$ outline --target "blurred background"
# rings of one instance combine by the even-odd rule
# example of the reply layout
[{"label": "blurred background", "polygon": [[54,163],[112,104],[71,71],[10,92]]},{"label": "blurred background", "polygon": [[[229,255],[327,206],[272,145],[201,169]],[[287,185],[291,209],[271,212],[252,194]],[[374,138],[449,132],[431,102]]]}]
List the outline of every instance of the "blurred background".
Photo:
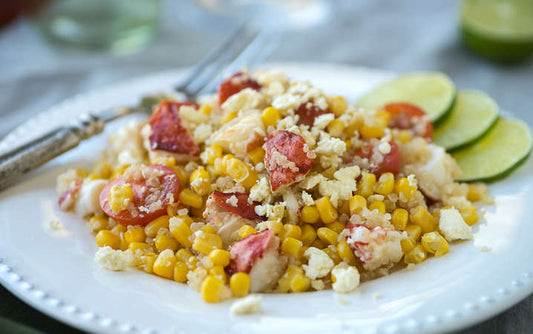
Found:
[{"label": "blurred background", "polygon": [[[484,90],[496,100],[502,109],[518,113],[529,123],[533,125],[533,115],[530,111],[533,86],[533,62],[530,56],[533,49],[533,0],[471,0],[461,16],[462,0],[438,0],[364,0],[178,0],[0,0],[0,138],[26,119],[74,95],[154,72],[191,65],[213,48],[243,20],[249,20],[258,28],[274,31],[279,37],[278,46],[268,60],[277,61],[333,63],[376,68],[399,73],[414,71],[433,70],[446,72],[460,89],[473,88]],[[11,321],[51,333],[76,331],[34,310],[0,287],[0,328],[16,330]],[[533,296],[498,316],[465,331],[469,333],[528,333],[533,327]],[[497,12],[487,9],[488,2],[496,4]]]}]

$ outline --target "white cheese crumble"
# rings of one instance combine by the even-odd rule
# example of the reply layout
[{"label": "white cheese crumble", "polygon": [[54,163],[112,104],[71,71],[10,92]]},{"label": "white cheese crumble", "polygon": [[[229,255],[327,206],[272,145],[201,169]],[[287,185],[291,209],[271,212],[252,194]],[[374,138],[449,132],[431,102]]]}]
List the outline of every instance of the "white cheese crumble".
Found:
[{"label": "white cheese crumble", "polygon": [[312,279],[322,278],[328,274],[334,266],[333,260],[323,251],[317,248],[313,247],[309,247],[304,254],[305,257],[309,258],[307,265],[303,265],[302,267],[304,270],[306,276]]},{"label": "white cheese crumble", "polygon": [[231,197],[226,200],[226,203],[233,207],[237,207],[238,205],[238,198],[234,195],[231,196]]},{"label": "white cheese crumble", "polygon": [[334,114],[330,113],[326,114],[322,114],[315,118],[314,123],[314,128],[318,130],[322,130],[326,128],[329,124],[335,118]]},{"label": "white cheese crumble", "polygon": [[199,144],[204,142],[211,136],[212,132],[212,126],[209,124],[199,124],[194,131],[193,135],[195,142]]},{"label": "white cheese crumble", "polygon": [[332,284],[333,290],[339,293],[348,293],[353,291],[359,286],[360,280],[360,275],[357,269],[351,266],[343,265],[337,265],[332,271],[332,275],[335,279],[335,282]]},{"label": "white cheese crumble", "polygon": [[453,208],[445,209],[440,211],[439,229],[441,230],[444,236],[448,241],[472,239],[472,231],[470,226],[466,224],[464,220],[457,209]]},{"label": "white cheese crumble", "polygon": [[234,315],[242,315],[258,313],[261,311],[261,303],[262,299],[260,295],[251,294],[244,298],[238,300],[233,303],[230,309],[230,313]]},{"label": "white cheese crumble", "polygon": [[229,97],[221,106],[225,114],[232,112],[238,113],[241,111],[247,111],[257,109],[263,109],[265,106],[266,108],[264,96],[259,92],[251,88],[247,88]]},{"label": "white cheese crumble", "polygon": [[106,269],[116,271],[121,271],[135,265],[135,258],[131,250],[122,251],[120,250],[115,250],[108,246],[100,247],[95,254],[94,259],[100,266]]},{"label": "white cheese crumble", "polygon": [[269,183],[267,177],[262,177],[262,178],[258,180],[254,186],[250,189],[250,200],[260,202],[264,200],[269,200],[271,196],[271,191]]},{"label": "white cheese crumble", "polygon": [[313,198],[312,195],[311,195],[305,191],[302,191],[302,200],[305,206],[312,206],[316,203],[315,202]]}]

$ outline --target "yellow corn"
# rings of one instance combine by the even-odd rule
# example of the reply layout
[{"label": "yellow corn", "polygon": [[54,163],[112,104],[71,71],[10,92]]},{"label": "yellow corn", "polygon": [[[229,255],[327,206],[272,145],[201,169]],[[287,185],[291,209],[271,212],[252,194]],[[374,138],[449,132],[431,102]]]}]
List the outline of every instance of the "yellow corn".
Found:
[{"label": "yellow corn", "polygon": [[168,156],[159,156],[150,160],[150,163],[153,164],[157,164],[164,165],[171,168],[174,168],[176,162],[174,157]]},{"label": "yellow corn", "polygon": [[93,174],[99,178],[102,179],[106,179],[110,177],[111,175],[111,169],[109,164],[104,162],[100,162],[94,166],[93,170]]},{"label": "yellow corn", "polygon": [[186,220],[179,217],[174,217],[170,219],[169,228],[170,232],[179,243],[184,247],[188,248],[192,246],[191,237],[193,233],[188,224]]},{"label": "yellow corn", "polygon": [[226,174],[225,164],[224,163],[222,158],[216,158],[214,161],[213,165],[214,167],[214,171],[216,175],[220,175],[221,176]]},{"label": "yellow corn", "polygon": [[253,149],[248,152],[250,159],[256,164],[264,161],[264,157],[265,153],[264,149],[260,146]]},{"label": "yellow corn", "polygon": [[411,250],[416,246],[416,242],[414,241],[410,238],[405,238],[401,240],[401,244],[402,250],[405,254],[406,253]]},{"label": "yellow corn", "polygon": [[317,230],[317,237],[324,242],[330,245],[336,245],[337,243],[338,233],[329,228],[325,227],[322,227]]},{"label": "yellow corn", "polygon": [[338,250],[335,246],[331,245],[330,246],[323,248],[322,251],[323,251],[332,259],[335,264],[339,264],[342,260],[342,259],[339,254]]},{"label": "yellow corn", "polygon": [[367,203],[366,198],[360,195],[354,195],[349,199],[349,203],[350,213],[353,214],[357,214],[363,210],[363,208],[366,208]]},{"label": "yellow corn", "polygon": [[386,210],[384,202],[380,201],[375,201],[371,203],[368,208],[370,211],[377,210],[381,213],[384,214],[386,213]]},{"label": "yellow corn", "polygon": [[102,216],[92,216],[89,221],[89,225],[91,230],[91,232],[96,233],[108,227],[108,220],[106,217]]},{"label": "yellow corn", "polygon": [[224,124],[232,120],[238,116],[239,115],[235,112],[231,111],[232,112],[227,112],[223,117],[221,121],[222,124]]},{"label": "yellow corn", "polygon": [[281,250],[286,254],[291,256],[296,259],[299,259],[301,255],[303,245],[302,241],[299,240],[291,237],[286,237],[283,241],[281,246]]},{"label": "yellow corn", "polygon": [[250,278],[248,274],[244,273],[236,273],[231,276],[230,281],[230,288],[233,294],[233,296],[238,298],[245,297],[248,293],[249,288],[250,284]]},{"label": "yellow corn", "polygon": [[311,243],[310,247],[314,247],[320,249],[322,249],[328,246],[327,243],[326,243],[321,240],[317,238]]},{"label": "yellow corn", "polygon": [[210,177],[208,172],[202,166],[191,173],[189,181],[192,188],[196,193],[203,196],[210,192]]},{"label": "yellow corn", "polygon": [[404,254],[404,262],[408,264],[410,263],[417,264],[423,262],[427,257],[427,253],[424,248],[420,245],[416,245],[414,248]]},{"label": "yellow corn", "polygon": [[220,145],[216,144],[213,145],[209,147],[205,150],[206,153],[206,160],[207,164],[212,165],[214,165],[215,161],[215,159],[220,158],[222,157],[223,149]]},{"label": "yellow corn", "polygon": [[409,200],[413,195],[417,188],[416,185],[411,185],[408,179],[404,177],[397,180],[394,190],[398,195],[402,194],[405,199]]},{"label": "yellow corn", "polygon": [[367,197],[373,194],[373,189],[376,182],[376,178],[375,174],[364,172],[362,172],[361,178],[358,183],[357,185],[357,189],[356,194],[360,195],[364,197]]},{"label": "yellow corn", "polygon": [[226,170],[227,174],[231,177],[237,182],[241,183],[245,188],[251,188],[256,183],[257,179],[257,172],[254,170],[247,164],[236,158],[228,160]]},{"label": "yellow corn", "polygon": [[466,223],[471,226],[475,224],[478,220],[479,219],[477,213],[476,208],[473,206],[468,206],[467,208],[460,210],[460,213]]},{"label": "yellow corn", "polygon": [[298,225],[290,224],[284,224],[284,234],[283,238],[291,237],[296,239],[300,239],[302,235],[302,231],[300,227]]},{"label": "yellow corn", "polygon": [[240,227],[238,233],[239,237],[244,238],[252,234],[256,234],[257,232],[258,231],[254,228],[248,225],[244,225]]},{"label": "yellow corn", "polygon": [[337,116],[339,116],[343,115],[348,107],[348,105],[346,101],[343,97],[339,96],[331,96],[333,97],[328,97],[328,109]]},{"label": "yellow corn", "polygon": [[155,262],[157,257],[155,253],[147,253],[137,257],[137,267],[141,270],[147,273],[152,274],[153,272],[153,266]]},{"label": "yellow corn", "polygon": [[205,104],[204,104],[200,107],[199,111],[206,115],[210,115],[212,110],[214,109],[209,105]]},{"label": "yellow corn", "polygon": [[422,206],[417,206],[411,213],[411,219],[412,223],[421,227],[423,233],[427,233],[435,230],[436,224],[435,218]]},{"label": "yellow corn", "polygon": [[397,131],[394,137],[394,138],[402,143],[406,143],[410,141],[411,141],[412,137],[409,131],[403,130],[399,130],[401,131]]},{"label": "yellow corn", "polygon": [[95,238],[96,244],[100,247],[108,246],[114,249],[120,249],[121,239],[120,237],[107,230],[102,230],[97,233]]},{"label": "yellow corn", "polygon": [[312,223],[310,224],[318,223],[320,219],[319,213],[316,207],[317,206],[304,206],[301,210],[301,220],[306,223]]},{"label": "yellow corn", "polygon": [[378,111],[375,113],[375,117],[365,119],[365,122],[359,131],[362,138],[367,139],[376,138],[380,138],[384,135],[384,131],[387,125],[389,118],[389,114],[384,111]]},{"label": "yellow corn", "polygon": [[189,189],[183,189],[179,194],[179,199],[182,204],[195,208],[201,208],[203,204],[203,200],[202,196],[201,196]]},{"label": "yellow corn", "polygon": [[379,177],[378,181],[375,186],[375,192],[377,193],[385,196],[393,192],[395,184],[394,176],[392,173],[388,172],[383,174]]},{"label": "yellow corn", "polygon": [[334,173],[338,170],[335,168],[331,167],[324,170],[323,170],[321,174],[325,177],[329,179],[334,179]]},{"label": "yellow corn", "polygon": [[174,171],[176,172],[178,178],[178,182],[180,186],[180,189],[184,189],[186,187],[188,179],[187,174],[183,169],[183,168],[178,167],[174,167]]},{"label": "yellow corn", "polygon": [[222,241],[219,235],[211,233],[204,233],[197,236],[194,240],[192,247],[192,249],[205,255],[208,255],[213,249],[222,248]]},{"label": "yellow corn", "polygon": [[169,236],[165,234],[160,234],[156,236],[155,241],[155,246],[157,250],[162,251],[168,249],[170,249],[175,252],[179,247],[179,244],[177,240],[171,236]]},{"label": "yellow corn", "polygon": [[271,107],[267,107],[263,112],[261,118],[263,123],[266,129],[269,125],[275,127],[277,123],[281,118],[281,116],[279,110],[275,108]]},{"label": "yellow corn", "polygon": [[123,233],[127,231],[127,230],[126,226],[119,224],[118,224],[114,226],[110,231],[115,234],[119,236],[123,234]]},{"label": "yellow corn", "polygon": [[309,290],[310,286],[311,283],[309,278],[302,274],[297,274],[291,279],[290,283],[290,287],[289,290],[294,293],[299,293],[304,292]]},{"label": "yellow corn", "polygon": [[152,251],[152,247],[148,244],[144,242],[132,242],[128,244],[127,249],[131,250],[134,254],[135,253],[138,251],[146,252],[148,251]]},{"label": "yellow corn", "polygon": [[405,228],[404,230],[407,234],[409,238],[415,242],[419,241],[422,234],[422,229],[420,226],[411,224],[408,224]]},{"label": "yellow corn", "polygon": [[343,260],[342,261],[352,266],[356,264],[356,259],[354,253],[348,244],[346,240],[346,239],[343,238],[337,245],[337,249],[339,257]]},{"label": "yellow corn", "polygon": [[228,251],[220,249],[215,249],[210,252],[208,256],[211,261],[214,265],[219,266],[225,267],[225,266],[229,265],[230,261],[230,254]]},{"label": "yellow corn", "polygon": [[169,219],[171,218],[167,215],[166,215],[158,217],[149,223],[144,227],[144,231],[146,236],[151,238],[155,237],[160,229],[164,229],[168,228],[169,224]]},{"label": "yellow corn", "polygon": [[327,225],[327,229],[328,228],[336,232],[337,233],[341,233],[345,228],[345,224],[342,223],[338,221],[336,221],[332,223]]},{"label": "yellow corn", "polygon": [[181,261],[177,261],[174,266],[173,278],[175,282],[185,283],[187,280],[187,275],[189,271],[189,269],[185,262]]},{"label": "yellow corn", "polygon": [[407,225],[408,221],[408,217],[409,215],[407,210],[400,208],[398,208],[394,210],[392,214],[391,221],[394,226],[396,230],[404,230]]},{"label": "yellow corn", "polygon": [[145,242],[146,238],[146,235],[143,228],[139,227],[135,227],[135,228],[128,229],[124,234],[124,238],[125,240],[128,244],[134,242]]},{"label": "yellow corn", "polygon": [[208,275],[204,280],[201,285],[200,293],[203,300],[209,303],[216,303],[220,301],[220,294],[223,288],[224,283],[220,279],[210,275]]},{"label": "yellow corn", "polygon": [[435,230],[434,232],[426,233],[422,236],[421,243],[424,249],[428,252],[434,254],[437,258],[447,253],[449,249],[448,243],[444,237],[437,232]]},{"label": "yellow corn", "polygon": [[227,279],[225,271],[223,266],[217,265],[213,265],[209,270],[209,275],[211,275],[221,280],[225,283]]},{"label": "yellow corn", "polygon": [[266,224],[267,224],[267,228],[273,231],[276,235],[281,236],[283,236],[284,232],[284,230],[283,223],[280,221],[267,221]]},{"label": "yellow corn", "polygon": [[303,269],[299,266],[297,266],[293,264],[289,265],[285,272],[282,276],[278,281],[278,286],[276,290],[276,291],[284,293],[286,293],[289,291],[290,287],[291,280],[297,275],[303,275],[304,273]]},{"label": "yellow corn", "polygon": [[328,124],[327,129],[330,135],[334,137],[340,137],[344,134],[343,133],[345,127],[344,122],[338,119],[334,119]]},{"label": "yellow corn", "polygon": [[482,184],[468,184],[468,186],[467,199],[472,202],[476,202],[481,200],[484,198],[486,191],[486,186]]},{"label": "yellow corn", "polygon": [[126,185],[116,185],[112,186],[110,190],[109,201],[109,205],[111,210],[115,212],[119,212],[127,209],[129,204],[133,201],[133,191],[130,186],[125,184]]},{"label": "yellow corn", "polygon": [[329,200],[329,197],[325,196],[315,201],[316,207],[320,216],[321,220],[326,224],[334,222],[337,218],[338,217],[338,213]]},{"label": "yellow corn", "polygon": [[317,236],[315,228],[312,225],[306,224],[302,227],[301,241],[302,240],[304,246],[308,246],[312,244],[315,240]]},{"label": "yellow corn", "polygon": [[173,278],[174,272],[174,267],[177,261],[173,251],[167,249],[160,253],[157,257],[153,266],[153,272],[157,275],[166,278]]}]

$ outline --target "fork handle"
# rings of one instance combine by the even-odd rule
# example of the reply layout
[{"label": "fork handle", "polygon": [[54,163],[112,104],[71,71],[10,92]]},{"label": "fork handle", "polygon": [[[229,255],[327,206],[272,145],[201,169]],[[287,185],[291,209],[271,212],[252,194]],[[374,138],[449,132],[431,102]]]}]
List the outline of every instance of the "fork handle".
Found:
[{"label": "fork handle", "polygon": [[0,156],[0,190],[5,189],[17,181],[20,177],[42,165],[57,156],[77,146],[81,141],[101,132],[104,127],[104,122],[99,118],[90,114],[82,114],[74,123],[69,126],[64,126],[54,130],[22,146],[8,152]]}]

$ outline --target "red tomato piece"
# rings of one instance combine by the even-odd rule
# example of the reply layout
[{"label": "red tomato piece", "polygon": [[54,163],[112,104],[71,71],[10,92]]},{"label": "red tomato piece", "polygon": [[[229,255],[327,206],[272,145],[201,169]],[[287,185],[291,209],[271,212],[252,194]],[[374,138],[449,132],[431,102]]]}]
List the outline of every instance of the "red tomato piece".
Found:
[{"label": "red tomato piece", "polygon": [[275,235],[273,231],[267,229],[258,233],[250,235],[240,241],[237,242],[231,247],[230,252],[232,260],[231,263],[231,267],[234,272],[242,272],[249,273],[257,259],[262,257],[265,252],[276,245]]},{"label": "red tomato piece", "polygon": [[[378,177],[385,173],[390,172],[396,175],[400,171],[401,165],[401,157],[400,150],[397,144],[393,141],[388,141],[391,148],[389,153],[383,156],[383,158],[380,164],[376,166],[372,166],[368,172],[374,173]],[[377,147],[368,147],[364,146],[353,154],[362,158],[366,158],[371,161],[374,154],[376,154]],[[367,146],[369,145],[367,142]]]},{"label": "red tomato piece", "polygon": [[251,88],[255,90],[260,90],[261,86],[258,82],[254,80],[246,73],[238,72],[231,76],[219,85],[217,89],[217,93],[219,98],[219,104],[221,105],[231,96],[247,88]]},{"label": "red tomato piece", "polygon": [[317,106],[311,102],[301,104],[295,111],[295,115],[299,115],[299,119],[297,123],[299,125],[307,125],[311,127],[313,126],[315,118],[319,116],[328,112],[327,110],[321,109]]},{"label": "red tomato piece", "polygon": [[[274,191],[283,186],[289,185],[302,179],[307,174],[314,164],[314,160],[305,141],[301,136],[285,130],[270,133],[265,145],[266,149],[264,161],[266,168],[270,175],[271,190]],[[284,163],[288,165],[281,165]]]},{"label": "red tomato piece", "polygon": [[[174,201],[178,200],[179,188],[178,177],[173,169],[169,167],[161,165],[149,165],[138,168],[150,168],[146,170],[139,171],[136,176],[128,175],[129,168],[125,174],[107,183],[100,194],[100,205],[105,213],[116,221],[124,225],[145,225],[154,219],[165,214],[166,210],[172,199]],[[133,206],[131,210],[124,210],[117,212],[111,210],[109,203],[110,189],[116,185],[123,185],[128,183],[133,191]],[[149,176],[152,172],[154,176]]]},{"label": "red tomato piece", "polygon": [[[226,211],[236,214],[246,219],[253,220],[265,220],[265,217],[260,216],[256,214],[255,209],[257,203],[254,202],[250,203],[248,201],[249,197],[249,193],[241,193],[237,192],[223,193],[218,191],[214,191],[211,196],[217,205]],[[237,206],[230,205],[227,200],[234,196],[237,198]]]},{"label": "red tomato piece", "polygon": [[433,126],[426,113],[419,107],[409,103],[399,102],[397,103],[390,103],[384,106],[384,108],[390,115],[389,127],[409,130],[413,130],[415,134],[423,137],[427,140],[431,142],[433,134]]},{"label": "red tomato piece", "polygon": [[198,156],[200,152],[198,145],[194,141],[192,136],[188,129],[181,124],[181,119],[179,115],[179,111],[180,107],[186,105],[198,108],[197,104],[193,102],[175,102],[166,100],[162,102],[157,109],[153,113],[150,119],[150,124],[152,132],[149,138],[151,150],[162,150],[173,153],[190,155],[194,156]]}]

